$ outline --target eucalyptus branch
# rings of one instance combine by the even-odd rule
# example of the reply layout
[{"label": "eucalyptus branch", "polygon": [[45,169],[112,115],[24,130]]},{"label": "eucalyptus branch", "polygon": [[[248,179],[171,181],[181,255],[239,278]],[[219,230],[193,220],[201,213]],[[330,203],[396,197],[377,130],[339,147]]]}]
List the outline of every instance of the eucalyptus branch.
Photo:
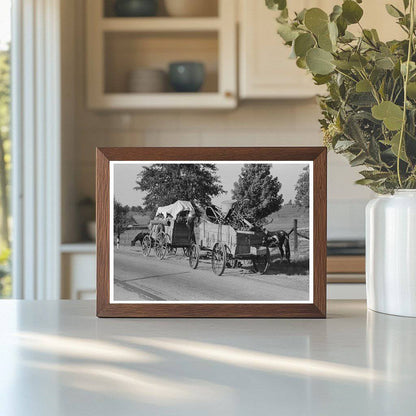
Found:
[{"label": "eucalyptus branch", "polygon": [[342,75],[351,80],[355,83],[357,83],[357,80],[354,78],[343,72],[337,68],[335,68],[335,71]]},{"label": "eucalyptus branch", "polygon": [[406,64],[406,69],[404,79],[404,84],[403,88],[404,94],[402,125],[401,127],[397,159],[397,172],[398,180],[400,187],[403,187],[400,169],[400,163],[406,125],[406,112],[408,100],[407,95],[407,86],[409,79],[409,71],[412,54],[413,47],[414,27],[414,12],[415,14],[414,6],[415,0],[410,0],[410,26],[408,42],[408,48]]}]

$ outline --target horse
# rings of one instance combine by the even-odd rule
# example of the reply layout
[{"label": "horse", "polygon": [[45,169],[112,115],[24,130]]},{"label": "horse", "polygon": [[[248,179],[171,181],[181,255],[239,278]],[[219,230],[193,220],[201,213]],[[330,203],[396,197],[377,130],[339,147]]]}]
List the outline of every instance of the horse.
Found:
[{"label": "horse", "polygon": [[267,232],[267,242],[269,247],[278,247],[280,251],[282,260],[285,258],[290,264],[290,253],[289,234],[282,230],[272,232]]},{"label": "horse", "polygon": [[149,234],[150,233],[146,232],[140,231],[131,242],[131,245],[132,247],[135,246],[136,242],[139,241],[140,243],[141,244],[145,236]]}]

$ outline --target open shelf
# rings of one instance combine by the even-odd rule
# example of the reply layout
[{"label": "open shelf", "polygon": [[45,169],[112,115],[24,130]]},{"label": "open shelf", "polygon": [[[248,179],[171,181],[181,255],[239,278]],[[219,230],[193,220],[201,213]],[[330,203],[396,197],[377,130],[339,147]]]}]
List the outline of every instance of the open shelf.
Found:
[{"label": "open shelf", "polygon": [[[201,17],[205,16],[208,17],[218,17],[218,13],[219,9],[218,4],[220,0],[204,0],[205,11]],[[102,7],[101,16],[105,18],[110,18],[116,16],[115,11],[115,6],[116,0],[103,0]],[[170,19],[175,19],[174,15],[170,17],[164,0],[158,0],[158,9],[156,17],[162,16],[172,18]],[[133,19],[130,17],[123,17],[123,19]],[[146,17],[146,19],[153,19],[153,17]],[[102,0],[94,0],[98,2]],[[172,1],[178,1],[174,0]],[[226,1],[232,1],[228,0]]]},{"label": "open shelf", "polygon": [[[105,34],[104,47],[104,55],[105,63],[104,67],[105,77],[104,93],[109,94],[131,93],[128,89],[128,78],[131,71],[140,68],[149,68],[163,70],[167,79],[169,64],[176,61],[195,61],[204,63],[206,75],[205,80],[200,92],[189,94],[190,96],[195,95],[218,92],[218,41],[216,33],[203,33],[197,32],[187,33],[177,32],[147,33],[125,32],[119,33],[112,32]],[[157,94],[174,94],[173,89],[166,82],[166,90]],[[182,93],[177,98],[184,98]]]},{"label": "open shelf", "polygon": [[[236,108],[237,102],[236,43],[236,30],[229,29],[236,26],[235,3],[229,0],[214,0],[218,10],[216,16],[183,18],[177,17],[167,17],[163,10],[155,17],[114,17],[114,0],[87,0],[87,100],[89,109],[120,109],[222,109]],[[200,62],[204,64],[206,76],[201,90],[194,93],[176,93],[168,84],[157,93],[143,93],[129,92],[128,81],[130,72],[144,68],[162,70],[168,75],[169,63],[182,61]],[[149,88],[143,89],[141,84],[139,90],[148,92]]]}]

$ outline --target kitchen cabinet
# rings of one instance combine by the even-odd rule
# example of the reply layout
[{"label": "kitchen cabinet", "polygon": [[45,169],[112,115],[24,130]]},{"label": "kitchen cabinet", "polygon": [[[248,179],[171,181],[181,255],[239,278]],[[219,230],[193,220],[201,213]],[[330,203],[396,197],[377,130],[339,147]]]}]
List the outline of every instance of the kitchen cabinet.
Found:
[{"label": "kitchen cabinet", "polygon": [[[241,99],[272,99],[305,98],[312,97],[325,91],[323,87],[315,86],[310,75],[304,70],[297,67],[295,61],[289,58],[291,50],[283,42],[276,32],[277,26],[275,18],[279,12],[268,10],[263,1],[239,0],[239,94]],[[395,38],[403,38],[404,34],[385,9],[384,5],[374,1],[368,1],[361,4],[364,10],[364,15],[361,23],[365,28],[377,28],[381,40],[387,40]],[[332,0],[293,0],[289,2],[289,11],[299,11],[304,8],[319,7],[330,13],[334,4],[340,4],[340,1]],[[401,9],[403,5],[401,0],[395,0],[391,2]],[[348,27],[351,31],[357,33],[360,29],[357,25]]]},{"label": "kitchen cabinet", "polygon": [[[314,84],[310,75],[303,70],[297,67],[295,61],[289,58],[290,48],[284,45],[281,39],[276,32],[277,27],[275,18],[279,12],[268,10],[263,1],[239,0],[239,94],[242,99],[306,98],[315,96],[319,90]],[[301,10],[306,7],[311,7],[315,6],[322,7],[322,2],[307,0],[296,0],[289,3],[290,10]]]}]

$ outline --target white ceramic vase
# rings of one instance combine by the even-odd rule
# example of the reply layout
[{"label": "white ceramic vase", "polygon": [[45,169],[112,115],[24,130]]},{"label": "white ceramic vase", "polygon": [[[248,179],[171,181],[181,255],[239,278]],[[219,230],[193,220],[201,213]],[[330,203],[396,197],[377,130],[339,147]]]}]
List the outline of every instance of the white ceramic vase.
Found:
[{"label": "white ceramic vase", "polygon": [[396,315],[416,317],[416,190],[397,190],[393,196],[379,196],[368,203],[366,210],[366,269],[367,303],[369,309],[379,312]]}]

